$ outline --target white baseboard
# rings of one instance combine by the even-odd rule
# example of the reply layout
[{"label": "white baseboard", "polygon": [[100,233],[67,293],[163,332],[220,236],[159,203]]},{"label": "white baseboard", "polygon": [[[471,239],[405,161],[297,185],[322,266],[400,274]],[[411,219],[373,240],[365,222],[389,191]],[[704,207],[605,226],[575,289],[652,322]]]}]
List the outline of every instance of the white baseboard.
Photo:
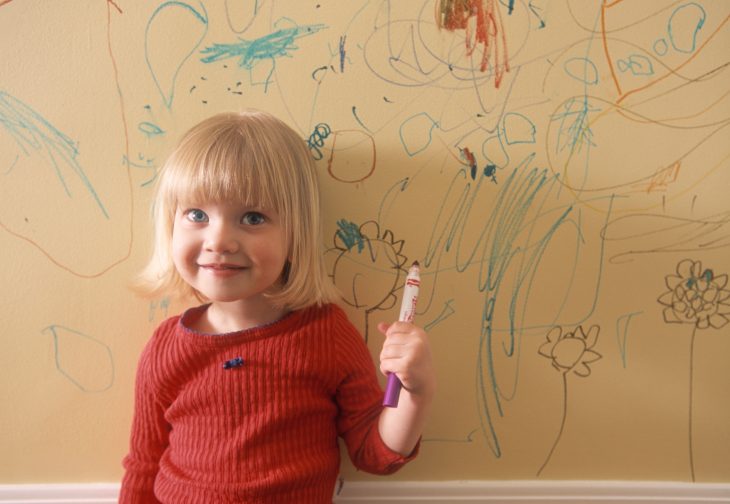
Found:
[{"label": "white baseboard", "polygon": [[442,504],[467,502],[497,504],[554,504],[561,503],[580,504],[662,504],[666,503],[687,504],[730,503],[730,484],[700,484],[668,482],[556,481],[447,481],[443,482],[393,482],[387,483],[345,482],[335,501],[338,504],[363,503],[390,504],[417,503]]},{"label": "white baseboard", "polygon": [[[580,504],[704,504],[730,503],[730,483],[707,484],[701,483],[651,482],[571,481],[454,481],[432,482],[352,482],[345,481],[334,500],[338,504],[396,504],[413,503],[446,504],[467,502],[471,503],[508,504],[555,504],[559,503]],[[115,483],[97,483],[93,484],[46,484],[0,485],[0,504],[112,504],[117,502],[119,485]]]}]

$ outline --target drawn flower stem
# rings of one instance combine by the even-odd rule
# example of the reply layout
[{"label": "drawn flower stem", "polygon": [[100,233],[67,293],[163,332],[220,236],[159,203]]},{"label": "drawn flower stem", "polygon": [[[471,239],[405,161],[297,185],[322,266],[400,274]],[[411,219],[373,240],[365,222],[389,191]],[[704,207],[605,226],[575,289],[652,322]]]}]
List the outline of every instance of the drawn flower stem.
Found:
[{"label": "drawn flower stem", "polygon": [[690,345],[689,366],[689,405],[688,409],[689,411],[688,432],[689,458],[691,477],[693,483],[695,480],[695,473],[693,451],[693,386],[694,364],[694,353],[695,339],[697,328],[695,325],[692,332]]},{"label": "drawn flower stem", "polygon": [[546,459],[538,471],[537,476],[539,477],[541,473],[545,468],[549,462],[562,436],[566,422],[567,414],[568,395],[567,386],[567,371],[562,373],[563,387],[563,405],[562,418],[559,430],[551,449]]}]

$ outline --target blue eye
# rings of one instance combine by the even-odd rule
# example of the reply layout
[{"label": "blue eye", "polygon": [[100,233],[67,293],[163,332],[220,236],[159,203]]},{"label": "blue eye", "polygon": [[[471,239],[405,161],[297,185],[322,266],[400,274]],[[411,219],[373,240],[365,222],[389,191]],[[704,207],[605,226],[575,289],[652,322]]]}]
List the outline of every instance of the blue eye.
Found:
[{"label": "blue eye", "polygon": [[208,218],[205,212],[199,209],[191,209],[184,212],[187,219],[193,222],[207,222]]},{"label": "blue eye", "polygon": [[241,219],[242,224],[251,225],[261,225],[266,221],[266,217],[262,214],[258,212],[247,212]]}]

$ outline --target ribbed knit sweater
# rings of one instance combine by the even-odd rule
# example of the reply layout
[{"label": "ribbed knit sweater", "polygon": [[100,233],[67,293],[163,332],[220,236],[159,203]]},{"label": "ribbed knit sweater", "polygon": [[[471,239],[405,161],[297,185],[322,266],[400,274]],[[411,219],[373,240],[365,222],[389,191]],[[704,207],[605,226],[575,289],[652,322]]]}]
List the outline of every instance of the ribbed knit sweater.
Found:
[{"label": "ribbed knit sweater", "polygon": [[124,460],[125,473],[119,503],[320,503],[331,502],[340,462],[337,437],[342,436],[355,467],[376,474],[391,474],[416,455],[417,449],[407,459],[385,446],[378,432],[378,418],[381,411],[382,393],[369,352],[360,335],[340,308],[334,305],[296,311],[269,325],[221,335],[205,335],[189,328],[189,323],[208,309],[207,304],[166,320],[157,329],[140,357],[135,392],[135,407],[129,453]]}]

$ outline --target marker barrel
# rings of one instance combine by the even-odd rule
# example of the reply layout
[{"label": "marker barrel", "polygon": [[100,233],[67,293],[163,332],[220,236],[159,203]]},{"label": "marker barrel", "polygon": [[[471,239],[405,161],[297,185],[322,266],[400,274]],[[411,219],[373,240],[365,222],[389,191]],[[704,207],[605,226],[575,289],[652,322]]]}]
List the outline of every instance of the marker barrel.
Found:
[{"label": "marker barrel", "polygon": [[[406,322],[412,322],[414,318],[420,285],[419,266],[417,262],[414,262],[409,271],[406,279],[399,318],[399,321]],[[397,407],[402,384],[395,373],[390,373],[387,378],[386,389],[385,389],[383,405],[387,407]]]}]

